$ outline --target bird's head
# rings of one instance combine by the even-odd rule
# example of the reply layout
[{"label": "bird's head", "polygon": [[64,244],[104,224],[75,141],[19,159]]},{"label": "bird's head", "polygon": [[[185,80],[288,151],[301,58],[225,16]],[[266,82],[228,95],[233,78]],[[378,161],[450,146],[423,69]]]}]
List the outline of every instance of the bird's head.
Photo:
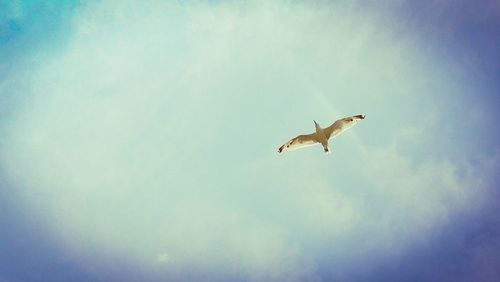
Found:
[{"label": "bird's head", "polygon": [[315,125],[316,130],[317,129],[321,128],[319,124],[314,120],[313,121]]}]

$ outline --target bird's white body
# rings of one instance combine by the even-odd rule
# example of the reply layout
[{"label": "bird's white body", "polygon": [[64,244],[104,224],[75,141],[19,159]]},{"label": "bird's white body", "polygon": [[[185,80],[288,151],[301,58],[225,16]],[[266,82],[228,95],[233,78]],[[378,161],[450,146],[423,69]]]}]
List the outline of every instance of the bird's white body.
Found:
[{"label": "bird's white body", "polygon": [[316,121],[314,121],[315,127],[314,139],[324,147],[324,149],[325,153],[329,154],[331,152],[329,148],[328,139],[324,131]]},{"label": "bird's white body", "polygon": [[325,153],[329,154],[331,151],[329,147],[328,140],[338,135],[344,131],[348,129],[354,125],[360,120],[364,119],[367,115],[354,115],[356,116],[347,117],[336,121],[330,126],[326,128],[321,128],[319,124],[314,120],[315,128],[315,132],[311,134],[305,135],[300,135],[292,139],[286,143],[279,147],[278,152],[280,153],[287,150],[294,150],[305,147],[310,146],[317,144],[321,144],[323,146]]}]

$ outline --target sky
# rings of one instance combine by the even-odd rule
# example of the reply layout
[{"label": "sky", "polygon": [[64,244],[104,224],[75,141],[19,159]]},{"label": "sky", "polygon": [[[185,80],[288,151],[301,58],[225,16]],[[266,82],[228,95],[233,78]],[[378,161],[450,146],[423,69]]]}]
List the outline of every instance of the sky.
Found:
[{"label": "sky", "polygon": [[[0,237],[0,281],[460,281],[500,281],[500,136],[496,122],[500,101],[500,52],[500,2],[492,0],[340,1],[68,1],[0,1]],[[366,119],[330,142],[331,155],[324,155],[321,145],[278,155],[277,148],[294,136],[314,131],[313,119],[325,128],[341,117],[366,113]]]}]

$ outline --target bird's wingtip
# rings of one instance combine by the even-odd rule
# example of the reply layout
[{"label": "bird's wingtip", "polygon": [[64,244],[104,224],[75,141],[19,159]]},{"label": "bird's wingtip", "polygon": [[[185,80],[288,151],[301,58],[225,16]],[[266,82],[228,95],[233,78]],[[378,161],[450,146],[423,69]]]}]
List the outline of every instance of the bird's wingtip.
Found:
[{"label": "bird's wingtip", "polygon": [[278,148],[278,153],[282,153],[284,146],[283,144],[282,146]]}]

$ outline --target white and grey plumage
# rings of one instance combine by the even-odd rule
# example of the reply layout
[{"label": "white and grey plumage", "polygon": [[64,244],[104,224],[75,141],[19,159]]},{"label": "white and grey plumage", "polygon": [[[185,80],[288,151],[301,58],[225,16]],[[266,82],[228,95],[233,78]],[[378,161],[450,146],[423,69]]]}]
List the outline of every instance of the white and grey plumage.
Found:
[{"label": "white and grey plumage", "polygon": [[329,147],[328,140],[340,134],[353,126],[360,120],[365,119],[366,115],[356,115],[337,120],[330,126],[326,128],[321,128],[319,124],[315,120],[314,122],[316,130],[314,133],[305,135],[300,135],[292,139],[278,148],[278,152],[281,153],[288,150],[294,150],[305,147],[310,146],[317,144],[321,144],[323,146],[325,153],[329,154],[331,151]]}]

